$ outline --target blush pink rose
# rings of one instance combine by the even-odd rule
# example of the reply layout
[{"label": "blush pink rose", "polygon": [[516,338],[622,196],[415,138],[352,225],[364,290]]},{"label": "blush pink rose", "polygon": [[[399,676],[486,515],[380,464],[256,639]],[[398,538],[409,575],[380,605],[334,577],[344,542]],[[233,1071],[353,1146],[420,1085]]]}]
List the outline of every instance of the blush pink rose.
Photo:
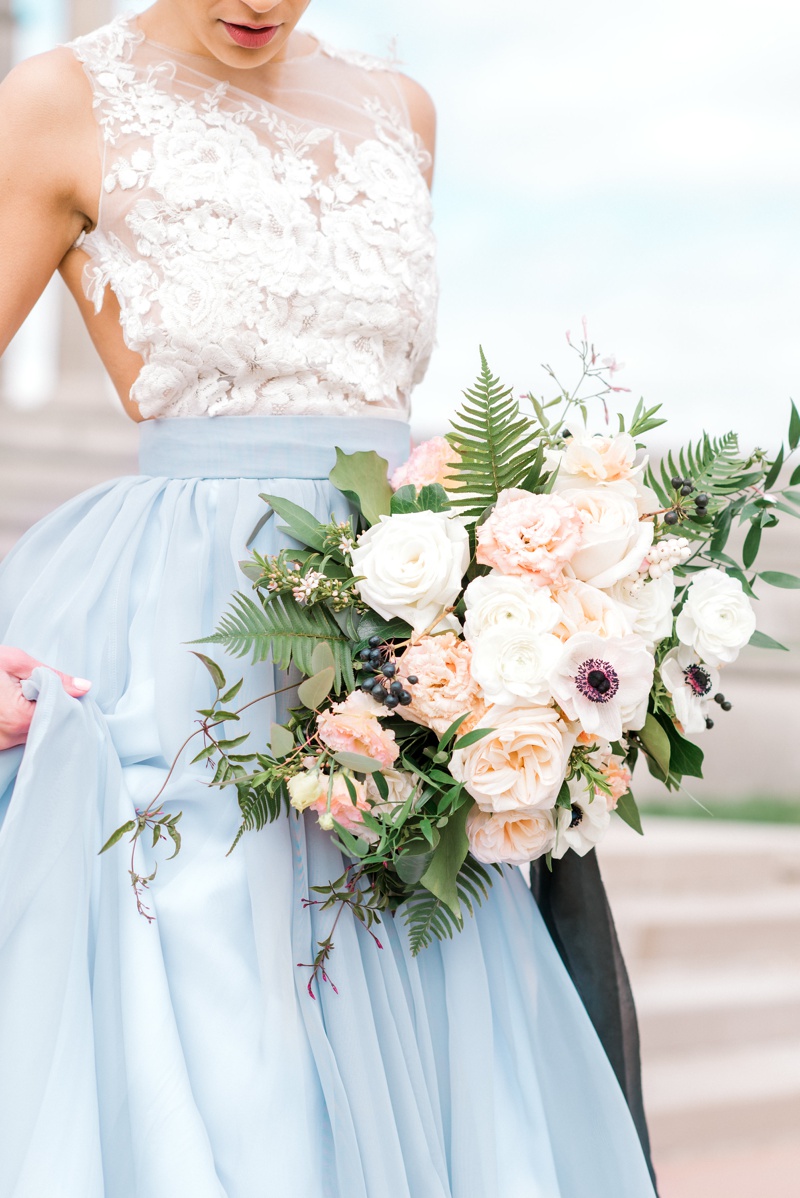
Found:
[{"label": "blush pink rose", "polygon": [[516,488],[501,492],[492,515],[477,529],[477,561],[493,568],[503,574],[525,576],[540,584],[554,584],[561,579],[564,567],[581,546],[584,531],[580,514],[572,503],[555,494],[537,495]]},{"label": "blush pink rose", "polygon": [[494,813],[485,812],[476,806],[470,813],[467,819],[466,829],[472,855],[483,864],[503,863],[521,866],[539,858],[551,850],[555,842],[555,824],[552,812],[535,810]]},{"label": "blush pink rose", "polygon": [[632,773],[622,757],[611,756],[609,761],[601,770],[605,781],[610,787],[610,793],[603,794],[609,810],[615,810],[621,798],[629,792],[632,779]]},{"label": "blush pink rose", "polygon": [[393,732],[382,727],[377,717],[386,715],[385,709],[363,692],[355,691],[344,702],[333,705],[330,710],[322,713],[317,717],[317,729],[320,738],[326,746],[335,752],[351,752],[369,757],[388,767],[392,765],[398,756],[398,750]]},{"label": "blush pink rose", "polygon": [[444,437],[434,437],[415,447],[407,461],[396,470],[389,481],[395,492],[405,485],[414,485],[418,492],[421,487],[437,483],[446,488],[453,474],[453,468],[460,460],[460,456]]},{"label": "blush pink rose", "polygon": [[463,733],[476,726],[484,708],[471,672],[471,650],[468,643],[459,639],[454,632],[422,637],[405,652],[400,661],[400,676],[404,681],[410,676],[419,678],[417,684],[406,684],[412,696],[412,703],[402,711],[404,717],[433,729],[439,735],[443,734],[458,717],[468,712],[472,713],[460,728]]}]

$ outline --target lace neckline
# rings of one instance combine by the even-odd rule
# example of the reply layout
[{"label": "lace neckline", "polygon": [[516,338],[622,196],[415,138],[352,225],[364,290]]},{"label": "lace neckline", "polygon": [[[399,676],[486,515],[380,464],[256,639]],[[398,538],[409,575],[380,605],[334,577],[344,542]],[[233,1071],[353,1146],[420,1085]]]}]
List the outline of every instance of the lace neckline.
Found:
[{"label": "lace neckline", "polygon": [[[215,61],[211,56],[187,51],[158,41],[144,33],[139,24],[138,17],[134,16],[125,18],[133,34],[139,38],[142,43],[149,45],[170,55],[187,58],[200,62],[211,62]],[[300,31],[315,43],[310,53],[302,54],[297,53],[264,65],[278,68],[312,60],[325,51],[322,42],[313,34],[306,30]],[[207,71],[196,70],[198,74],[206,74],[209,79],[218,79]]]}]

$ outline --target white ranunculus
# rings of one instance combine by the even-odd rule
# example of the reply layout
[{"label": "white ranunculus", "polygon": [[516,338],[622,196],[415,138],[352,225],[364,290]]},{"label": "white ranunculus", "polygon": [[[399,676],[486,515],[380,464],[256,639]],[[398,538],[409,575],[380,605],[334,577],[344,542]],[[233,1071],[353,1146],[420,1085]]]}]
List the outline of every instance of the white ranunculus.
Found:
[{"label": "white ranunculus", "polygon": [[493,572],[488,575],[476,578],[467,587],[464,594],[466,613],[464,625],[464,635],[467,640],[473,640],[492,628],[511,624],[537,632],[546,633],[551,631],[560,618],[560,612],[547,587],[536,585],[527,578]]},{"label": "white ranunculus", "polygon": [[716,669],[700,662],[692,649],[686,646],[671,650],[664,658],[660,668],[661,677],[666,689],[672,697],[675,715],[685,734],[690,735],[705,732],[713,695],[719,689],[719,675]]},{"label": "white ranunculus", "polygon": [[624,731],[640,729],[645,721],[654,671],[654,658],[639,635],[630,634],[623,638],[603,638],[587,633],[580,633],[564,643],[562,654],[550,678],[552,694],[568,719],[578,721],[583,731],[590,735],[599,735],[610,741],[618,740]]},{"label": "white ranunculus", "polygon": [[302,771],[288,780],[287,787],[290,797],[290,805],[301,813],[320,799],[325,794],[320,778],[319,770]]},{"label": "white ranunculus", "polygon": [[481,725],[493,730],[481,740],[453,754],[449,770],[457,780],[463,782],[468,792],[483,810],[498,812],[526,809],[548,810],[553,807],[565,776],[568,760],[576,738],[575,733],[552,707],[517,706],[512,708],[490,707],[482,716]]},{"label": "white ranunculus", "polygon": [[675,581],[673,572],[669,571],[658,578],[632,589],[628,580],[623,579],[609,589],[609,594],[629,613],[633,631],[640,636],[651,650],[660,642],[671,635],[673,624],[673,608],[675,597]]},{"label": "white ranunculus", "polygon": [[569,787],[572,806],[570,810],[563,808],[557,810],[557,827],[555,844],[551,852],[554,858],[561,859],[570,849],[583,857],[603,839],[610,825],[611,815],[605,796],[597,791],[590,792],[584,779],[576,778],[570,782]]},{"label": "white ranunculus", "polygon": [[733,662],[741,650],[749,641],[756,627],[756,619],[752,605],[738,580],[715,568],[708,568],[696,575],[689,586],[684,604],[676,622],[676,632],[681,642],[693,649],[706,664],[716,667]]},{"label": "white ranunculus", "polygon": [[611,481],[629,478],[634,473],[637,450],[634,439],[627,432],[611,436],[580,431],[568,439],[564,454],[562,468],[566,475],[580,475],[599,481]]},{"label": "white ranunculus", "polygon": [[577,578],[600,588],[608,588],[621,579],[637,571],[653,541],[654,530],[652,521],[641,520],[635,499],[617,489],[614,484],[602,484],[595,486],[559,487],[560,494],[577,508],[582,517],[584,534],[581,546],[571,559],[570,564]]},{"label": "white ranunculus", "polygon": [[423,512],[380,517],[380,522],[361,534],[352,555],[354,573],[362,578],[357,584],[358,593],[366,603],[386,619],[402,618],[416,630],[428,629],[444,609],[454,604],[459,595],[463,576],[469,563],[469,538],[463,523],[446,512]]},{"label": "white ranunculus", "polygon": [[484,698],[488,703],[511,706],[520,701],[545,706],[551,702],[548,678],[562,650],[561,642],[554,636],[511,624],[488,629],[472,643],[471,674],[481,689]]},{"label": "white ranunculus", "polygon": [[466,829],[472,855],[483,864],[501,863],[522,866],[545,855],[554,846],[555,824],[552,811],[527,810],[498,813],[485,812],[476,806],[470,813],[467,819]]}]

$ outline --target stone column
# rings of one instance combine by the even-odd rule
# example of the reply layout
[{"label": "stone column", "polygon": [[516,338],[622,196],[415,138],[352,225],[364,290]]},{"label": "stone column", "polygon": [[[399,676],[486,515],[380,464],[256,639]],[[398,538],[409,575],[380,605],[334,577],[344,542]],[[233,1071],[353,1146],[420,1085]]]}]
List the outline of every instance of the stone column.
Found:
[{"label": "stone column", "polygon": [[10,69],[12,64],[12,42],[14,19],[12,8],[12,0],[0,0],[0,79],[4,77]]}]

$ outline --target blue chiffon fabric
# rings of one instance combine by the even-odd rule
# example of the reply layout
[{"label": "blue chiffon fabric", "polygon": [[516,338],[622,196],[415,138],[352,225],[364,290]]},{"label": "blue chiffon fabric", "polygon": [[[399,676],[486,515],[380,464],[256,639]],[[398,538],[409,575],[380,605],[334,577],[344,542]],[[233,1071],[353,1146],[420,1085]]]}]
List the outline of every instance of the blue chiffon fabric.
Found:
[{"label": "blue chiffon fabric", "polygon": [[[335,449],[379,449],[394,467],[408,454],[408,427],[391,421],[239,417],[156,421],[142,427],[142,474],[101,485],[68,503],[29,532],[0,567],[0,640],[95,684],[86,699],[70,699],[50,670],[35,671],[39,695],[28,747],[0,756],[0,1198],[535,1198],[653,1198],[652,1185],[622,1093],[519,870],[507,869],[461,935],[410,957],[402,918],[385,920],[381,949],[347,917],[340,921],[330,970],[339,994],[323,984],[313,1002],[306,992],[309,963],[333,916],[302,905],[312,886],[340,875],[342,859],[312,817],[285,816],[226,855],[239,823],[235,795],[207,788],[208,772],[185,754],[165,793],[165,810],[182,812],[183,851],[173,860],[141,843],[135,861],[141,874],[160,864],[148,898],[156,918],[151,925],[137,913],[129,881],[130,847],[124,842],[98,857],[104,839],[152,798],[213,687],[186,643],[210,632],[243,578],[236,567],[265,508],[258,492],[280,493],[325,519],[348,508],[326,480]],[[273,689],[273,669],[267,664],[247,669],[242,701]],[[262,740],[287,703],[254,706],[248,726]],[[265,555],[289,544],[273,518],[261,528],[254,545]],[[217,655],[230,679],[238,679],[244,664]]]}]

